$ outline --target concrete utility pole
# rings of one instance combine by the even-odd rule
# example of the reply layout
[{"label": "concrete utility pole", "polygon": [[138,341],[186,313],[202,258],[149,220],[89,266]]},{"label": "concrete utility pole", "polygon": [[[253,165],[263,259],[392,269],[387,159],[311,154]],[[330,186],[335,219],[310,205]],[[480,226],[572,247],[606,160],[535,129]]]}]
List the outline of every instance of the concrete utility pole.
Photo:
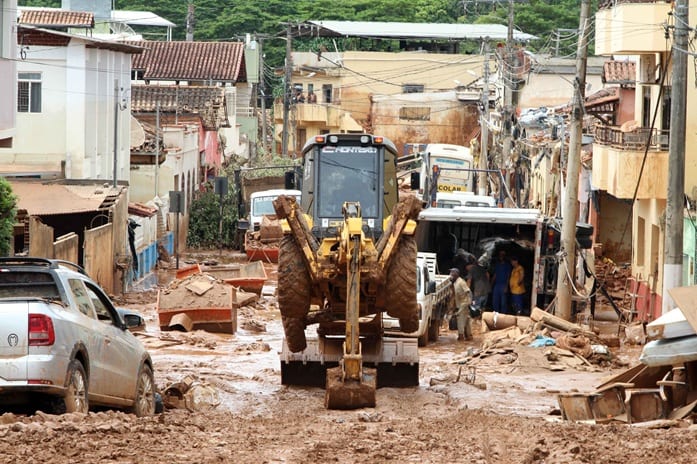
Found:
[{"label": "concrete utility pole", "polygon": [[582,0],[580,16],[579,37],[577,52],[573,105],[570,126],[570,139],[567,166],[567,174],[566,193],[562,207],[562,227],[560,241],[560,246],[565,258],[559,264],[558,269],[556,315],[566,320],[571,320],[572,288],[575,284],[576,240],[576,224],[578,216],[578,189],[582,140],[582,124],[583,120],[589,24],[590,0]]},{"label": "concrete utility pole", "polygon": [[264,155],[268,155],[267,144],[267,124],[266,101],[265,79],[264,68],[264,59],[263,38],[259,38],[259,59],[260,75],[259,90],[261,95],[262,135],[262,147]]},{"label": "concrete utility pole", "polygon": [[292,49],[291,24],[288,22],[286,32],[286,47],[285,70],[284,86],[283,105],[283,119],[282,142],[281,157],[288,157],[289,129],[289,115],[291,99],[292,61]]},{"label": "concrete utility pole", "polygon": [[195,22],[194,17],[194,5],[190,0],[188,4],[186,22],[186,41],[190,42],[194,40],[194,26]]},{"label": "concrete utility pole", "polygon": [[663,295],[662,314],[676,307],[668,292],[669,289],[681,286],[682,281],[684,199],[685,151],[687,79],[687,59],[689,24],[689,0],[677,0],[675,6],[675,23],[672,53],[672,74],[671,119],[669,139],[668,189],[667,194],[664,262],[663,269]]},{"label": "concrete utility pole", "polygon": [[117,185],[118,161],[118,153],[119,149],[118,144],[119,133],[118,128],[119,111],[120,107],[119,98],[119,80],[115,78],[114,85],[115,85],[114,90],[114,144],[113,167],[113,188],[117,189]]},{"label": "concrete utility pole", "polygon": [[[480,125],[481,129],[481,141],[479,165],[479,169],[485,170],[488,169],[488,147],[489,99],[489,48],[488,39],[483,42],[484,62],[484,82],[482,92],[482,112]],[[478,181],[478,195],[487,195],[488,176],[486,172],[480,171]]]},{"label": "concrete utility pole", "polygon": [[509,0],[508,11],[508,20],[507,39],[504,53],[502,70],[504,98],[503,118],[502,122],[503,126],[502,155],[499,164],[497,168],[502,169],[505,165],[506,161],[510,158],[511,144],[511,134],[512,130],[511,123],[511,117],[513,110],[513,82],[514,82],[512,69],[513,65],[512,57],[513,53],[514,6],[514,0]]}]

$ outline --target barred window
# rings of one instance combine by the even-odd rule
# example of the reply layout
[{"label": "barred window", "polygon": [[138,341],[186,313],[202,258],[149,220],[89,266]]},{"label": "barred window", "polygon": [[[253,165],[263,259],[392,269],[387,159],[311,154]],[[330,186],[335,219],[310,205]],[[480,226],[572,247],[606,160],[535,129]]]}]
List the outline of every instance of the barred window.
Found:
[{"label": "barred window", "polygon": [[37,113],[41,112],[42,89],[41,86],[41,73],[35,72],[20,72],[18,75],[18,83],[17,112],[28,112]]}]

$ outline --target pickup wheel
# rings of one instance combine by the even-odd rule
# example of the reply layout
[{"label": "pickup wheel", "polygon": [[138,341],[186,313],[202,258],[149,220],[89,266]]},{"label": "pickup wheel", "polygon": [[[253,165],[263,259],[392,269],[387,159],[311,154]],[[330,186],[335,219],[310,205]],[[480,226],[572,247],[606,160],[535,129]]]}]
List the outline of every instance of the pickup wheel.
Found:
[{"label": "pickup wheel", "polygon": [[58,414],[75,412],[88,413],[89,409],[88,396],[88,380],[83,366],[81,362],[77,360],[72,360],[68,367],[66,379],[66,394],[62,401],[55,402],[54,412]]},{"label": "pickup wheel", "polygon": [[427,326],[422,335],[418,337],[418,346],[421,347],[427,347],[430,340],[429,331],[430,333],[430,328],[432,323],[430,319],[427,322]]},{"label": "pickup wheel", "polygon": [[153,415],[155,412],[155,385],[154,376],[151,368],[147,365],[143,364],[138,375],[136,387],[134,406],[129,410],[138,417]]},{"label": "pickup wheel", "polygon": [[390,301],[387,311],[388,315],[399,319],[401,331],[409,333],[419,329],[419,313],[416,295],[417,272],[416,268],[417,248],[414,237],[403,235],[396,246],[394,255],[390,261],[386,276],[385,292]]},{"label": "pickup wheel", "polygon": [[292,236],[286,234],[281,241],[279,252],[278,275],[278,303],[281,314],[284,318],[298,318],[302,319],[307,315],[310,306],[311,286],[310,277],[300,248]]},{"label": "pickup wheel", "polygon": [[430,320],[429,325],[427,330],[428,332],[428,337],[429,341],[433,342],[437,341],[439,337],[440,327],[440,321],[436,320]]}]

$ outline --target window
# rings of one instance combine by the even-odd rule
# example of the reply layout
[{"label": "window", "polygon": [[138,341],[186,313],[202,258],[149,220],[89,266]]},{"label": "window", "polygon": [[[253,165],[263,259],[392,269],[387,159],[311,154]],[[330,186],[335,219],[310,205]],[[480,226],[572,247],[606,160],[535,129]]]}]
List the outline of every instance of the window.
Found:
[{"label": "window", "polygon": [[20,72],[18,75],[18,98],[17,96],[18,105],[17,112],[28,112],[37,113],[41,112],[41,100],[42,96],[41,81],[41,73],[29,72]]},{"label": "window", "polygon": [[401,120],[405,120],[426,121],[430,120],[430,107],[400,107],[399,118]]},{"label": "window", "polygon": [[402,88],[403,93],[423,93],[424,91],[424,85],[422,84],[404,84],[403,83]]},{"label": "window", "polygon": [[70,279],[69,282],[70,289],[80,312],[89,317],[95,319],[95,313],[90,298],[82,281],[77,279]]},{"label": "window", "polygon": [[94,307],[97,315],[97,319],[105,323],[110,324],[114,323],[112,312],[108,309],[108,305],[102,300],[107,297],[101,295],[99,291],[93,288],[88,284],[87,287],[87,292],[88,296]]},{"label": "window", "polygon": [[330,84],[324,84],[322,87],[322,93],[324,100],[325,103],[331,103],[332,101],[332,85]]}]

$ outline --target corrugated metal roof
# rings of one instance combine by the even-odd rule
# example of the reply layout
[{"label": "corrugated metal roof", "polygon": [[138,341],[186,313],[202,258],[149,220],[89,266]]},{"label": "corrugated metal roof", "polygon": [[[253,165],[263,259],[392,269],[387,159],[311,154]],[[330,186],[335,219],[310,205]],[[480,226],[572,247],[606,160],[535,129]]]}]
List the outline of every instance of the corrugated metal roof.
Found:
[{"label": "corrugated metal roof", "polygon": [[160,102],[160,111],[164,113],[195,113],[200,115],[205,129],[214,131],[220,127],[229,127],[229,122],[225,102],[225,89],[221,87],[203,86],[131,85],[131,108],[134,113],[147,112],[154,113],[157,109],[157,103]]},{"label": "corrugated metal roof", "polygon": [[90,12],[71,11],[55,9],[22,9],[18,20],[19,24],[39,26],[50,28],[53,27],[94,28],[94,14]]},{"label": "corrugated metal roof", "polygon": [[143,70],[143,80],[211,81],[216,82],[233,82],[246,81],[246,73],[243,65],[244,53],[244,44],[240,42],[192,42],[170,41],[143,41],[139,42],[128,42],[132,45],[136,45],[146,48],[141,55],[133,57],[132,70]]},{"label": "corrugated metal roof", "polygon": [[12,191],[17,197],[17,208],[27,211],[29,215],[49,215],[88,212],[98,210],[106,197],[115,192],[109,186],[105,187],[92,185],[85,185],[45,184],[40,182],[22,181],[10,181]]},{"label": "corrugated metal roof", "polygon": [[[499,24],[462,24],[428,23],[373,22],[356,21],[308,21],[309,30],[301,31],[300,35],[335,36],[357,37],[419,39],[464,40],[468,39],[475,40],[487,38],[494,40],[505,40],[507,36],[507,27]],[[533,35],[514,30],[514,41],[528,41],[538,38]]]}]

